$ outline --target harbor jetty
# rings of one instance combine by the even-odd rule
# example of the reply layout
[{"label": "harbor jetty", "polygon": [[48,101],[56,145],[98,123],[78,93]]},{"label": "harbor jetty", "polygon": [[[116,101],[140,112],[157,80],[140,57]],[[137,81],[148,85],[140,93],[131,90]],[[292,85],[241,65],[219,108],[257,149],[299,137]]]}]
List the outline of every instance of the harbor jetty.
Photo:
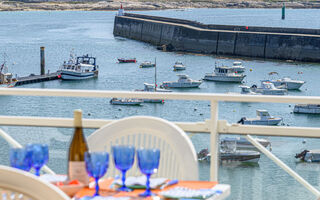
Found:
[{"label": "harbor jetty", "polygon": [[195,53],[223,55],[253,57],[267,59],[291,60],[295,61],[316,62],[320,62],[320,29],[308,29],[290,28],[268,27],[236,26],[230,25],[209,25],[187,20],[162,17],[129,13],[125,13],[115,17],[114,24],[114,35],[124,37],[149,43],[158,46],[165,50],[181,51]]}]

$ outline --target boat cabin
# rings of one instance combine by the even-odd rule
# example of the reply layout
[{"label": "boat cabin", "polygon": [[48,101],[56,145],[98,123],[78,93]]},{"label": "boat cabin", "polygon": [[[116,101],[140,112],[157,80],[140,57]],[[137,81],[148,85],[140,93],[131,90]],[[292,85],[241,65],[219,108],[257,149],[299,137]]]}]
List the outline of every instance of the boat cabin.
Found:
[{"label": "boat cabin", "polygon": [[275,87],[273,83],[269,82],[261,82],[261,86],[264,90],[265,89],[271,90],[272,88],[272,90],[279,89]]},{"label": "boat cabin", "polygon": [[94,65],[95,67],[96,63],[96,58],[94,57],[92,57],[87,54],[86,55],[77,57],[76,63],[77,65],[82,64]]},{"label": "boat cabin", "polygon": [[270,115],[267,110],[256,110],[256,113],[259,118],[260,116],[260,119],[264,120],[262,119],[268,119],[273,117],[271,116]]},{"label": "boat cabin", "polygon": [[233,73],[233,71],[230,67],[226,66],[218,66],[220,67],[215,67],[215,73],[222,74]]},{"label": "boat cabin", "polygon": [[238,61],[234,62],[233,61],[233,66],[242,66],[242,63]]}]

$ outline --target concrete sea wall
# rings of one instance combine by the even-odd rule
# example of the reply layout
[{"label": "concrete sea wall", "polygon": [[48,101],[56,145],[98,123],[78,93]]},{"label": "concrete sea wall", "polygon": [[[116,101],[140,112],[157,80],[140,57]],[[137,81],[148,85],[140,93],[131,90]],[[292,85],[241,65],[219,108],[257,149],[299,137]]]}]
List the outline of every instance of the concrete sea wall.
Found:
[{"label": "concrete sea wall", "polygon": [[116,16],[114,24],[114,35],[150,43],[156,45],[170,45],[177,51],[181,51],[198,53],[226,55],[254,57],[271,59],[292,60],[312,62],[320,62],[320,30],[316,29],[304,29],[282,28],[234,26],[220,25],[207,25],[192,21],[143,15],[131,14],[127,14],[124,16]]}]

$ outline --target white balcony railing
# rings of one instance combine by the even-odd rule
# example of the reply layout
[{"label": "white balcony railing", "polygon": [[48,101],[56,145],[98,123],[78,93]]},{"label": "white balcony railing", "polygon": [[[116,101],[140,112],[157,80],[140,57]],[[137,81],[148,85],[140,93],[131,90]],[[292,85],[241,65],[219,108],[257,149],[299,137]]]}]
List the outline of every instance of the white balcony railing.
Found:
[{"label": "white balcony railing", "polygon": [[[186,132],[209,133],[210,135],[211,159],[210,174],[213,181],[217,180],[218,174],[218,138],[219,134],[235,134],[246,135],[247,139],[262,152],[284,170],[320,199],[320,192],[301,177],[270,152],[252,138],[250,134],[258,135],[300,137],[307,137],[320,138],[320,128],[299,127],[263,126],[252,126],[246,125],[230,124],[226,121],[222,120],[218,120],[218,103],[223,101],[230,102],[255,102],[278,103],[293,103],[320,104],[320,97],[286,96],[245,95],[235,94],[192,93],[159,93],[137,92],[90,90],[67,90],[45,89],[34,89],[0,88],[0,95],[31,96],[75,97],[109,98],[115,97],[122,98],[140,98],[157,99],[211,101],[211,118],[207,120],[199,122],[174,122]],[[54,127],[73,127],[73,118],[67,118],[37,117],[15,116],[0,116],[0,125],[21,126]],[[113,120],[95,119],[84,119],[83,124],[84,128],[99,128],[104,125],[111,122]],[[16,141],[3,131],[0,131],[0,135],[9,142],[12,146],[20,146]],[[50,169],[46,168],[49,173]]]}]

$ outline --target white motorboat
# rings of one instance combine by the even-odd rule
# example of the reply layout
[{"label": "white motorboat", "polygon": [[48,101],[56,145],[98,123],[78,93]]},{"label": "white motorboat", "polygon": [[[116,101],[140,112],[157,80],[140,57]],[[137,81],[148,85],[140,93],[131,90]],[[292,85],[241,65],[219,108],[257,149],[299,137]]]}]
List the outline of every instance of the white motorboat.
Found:
[{"label": "white motorboat", "polygon": [[285,78],[270,80],[262,80],[264,81],[268,81],[274,84],[276,86],[274,87],[281,88],[285,88],[289,90],[296,90],[300,89],[300,87],[306,82],[304,81],[298,80],[294,80],[288,77],[283,77]]},{"label": "white motorboat", "polygon": [[98,65],[96,65],[96,58],[88,55],[80,56],[75,59],[74,58],[73,54],[70,54],[70,58],[68,62],[64,62],[61,68],[61,79],[66,80],[79,80],[93,78],[98,76]]},{"label": "white motorboat", "polygon": [[144,102],[140,99],[126,99],[128,98],[121,99],[117,98],[113,98],[110,100],[110,104],[117,105],[128,105],[135,106],[139,106]]},{"label": "white motorboat", "polygon": [[320,114],[320,104],[298,104],[294,106],[294,108],[293,112],[296,113],[314,114]]},{"label": "white motorboat", "polygon": [[149,62],[151,61],[144,61],[146,62],[142,62],[140,65],[140,68],[147,68],[154,67],[157,65],[154,63]]},{"label": "white motorboat", "polygon": [[282,120],[282,118],[280,117],[276,117],[270,116],[270,115],[267,110],[256,110],[257,117],[255,118],[249,118],[243,117],[237,122],[246,125],[278,125]]},{"label": "white motorboat", "polygon": [[[227,137],[220,140],[220,145],[222,146],[226,144],[226,143],[230,143],[235,142],[236,144],[236,149],[239,150],[257,150],[257,148],[245,138],[241,137]],[[271,150],[271,142],[266,139],[256,138],[255,140],[260,143],[260,144],[266,148],[269,146]]]},{"label": "white motorboat", "polygon": [[296,154],[295,158],[298,158],[302,160],[302,161],[309,162],[320,162],[320,149],[316,149],[314,150],[305,150],[298,154]]},{"label": "white motorboat", "polygon": [[232,68],[234,72],[241,73],[245,72],[245,68],[242,64],[241,62],[237,61],[235,62],[233,62],[233,64],[231,68]]},{"label": "white motorboat", "polygon": [[271,95],[283,95],[287,94],[287,89],[284,89],[276,88],[273,83],[269,82],[263,82],[262,80],[260,88],[259,86],[258,88],[257,85],[252,85],[251,87],[247,86],[244,85],[240,86],[242,95],[243,94],[254,94]]},{"label": "white motorboat", "polygon": [[173,67],[174,72],[175,71],[179,71],[187,69],[186,68],[184,64],[183,66],[183,63],[179,61],[177,61]]},{"label": "white motorboat", "polygon": [[176,75],[180,78],[176,81],[166,81],[162,83],[161,87],[164,88],[196,88],[200,86],[202,82],[201,80],[192,80],[188,75],[182,74],[178,74],[180,75]]},{"label": "white motorboat", "polygon": [[225,66],[216,66],[214,72],[212,73],[206,73],[204,78],[202,79],[206,80],[211,81],[232,82],[242,82],[246,75],[238,73],[235,72],[231,67]]},{"label": "white motorboat", "polygon": [[[220,162],[235,162],[254,163],[258,163],[258,162],[260,158],[260,153],[256,151],[242,150],[236,150],[231,152],[227,151],[220,150],[219,153],[219,158]],[[205,161],[210,162],[211,156],[211,155],[208,150],[209,149],[202,149],[198,154],[198,160],[201,161]]]}]

